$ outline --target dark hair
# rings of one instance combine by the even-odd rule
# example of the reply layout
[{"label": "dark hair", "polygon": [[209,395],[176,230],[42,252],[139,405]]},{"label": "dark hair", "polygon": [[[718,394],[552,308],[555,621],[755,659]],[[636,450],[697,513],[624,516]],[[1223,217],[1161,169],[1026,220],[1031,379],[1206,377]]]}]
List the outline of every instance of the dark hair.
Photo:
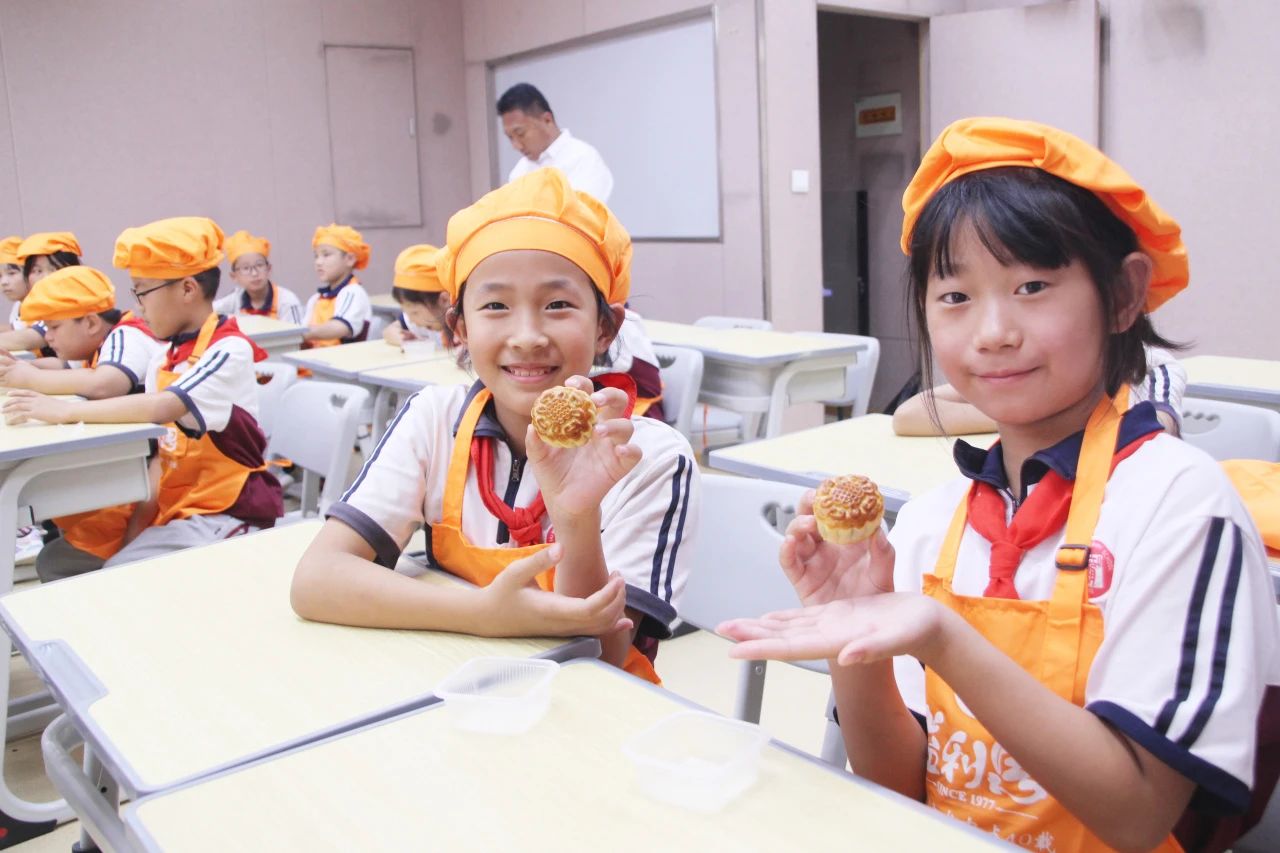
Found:
[{"label": "dark hair", "polygon": [[193,275],[166,280],[166,283],[180,281],[188,277],[196,281],[201,288],[204,297],[208,300],[214,300],[219,287],[221,274],[220,268],[216,266]]},{"label": "dark hair", "polygon": [[499,116],[512,111],[519,110],[533,116],[539,116],[552,110],[547,100],[535,86],[527,83],[518,83],[507,89],[497,101],[497,112]]},{"label": "dark hair", "polygon": [[[1121,265],[1126,256],[1141,249],[1134,231],[1116,216],[1095,193],[1039,169],[1010,166],[978,171],[959,177],[938,190],[920,214],[910,238],[909,297],[927,406],[932,413],[932,348],[926,321],[926,293],[929,276],[951,276],[955,269],[955,241],[965,225],[970,225],[985,248],[1003,265],[1018,263],[1044,269],[1060,269],[1077,260],[1087,269],[1099,295],[1103,317],[1109,318],[1126,302]],[[1125,383],[1140,383],[1147,372],[1146,347],[1184,348],[1158,334],[1144,311],[1126,331],[1108,334],[1103,356],[1106,392],[1114,396]]]},{"label": "dark hair", "polygon": [[391,293],[394,300],[399,304],[411,303],[425,305],[433,310],[438,310],[444,295],[442,291],[423,291],[393,286]]},{"label": "dark hair", "polygon": [[81,259],[73,253],[68,251],[57,251],[45,255],[31,255],[26,257],[22,266],[24,278],[29,279],[34,267],[35,261],[38,257],[47,257],[55,270],[61,269],[70,266],[81,266]]},{"label": "dark hair", "polygon": [[[467,282],[463,282],[459,290],[457,299],[451,306],[447,313],[445,323],[446,343],[449,347],[458,349],[457,361],[458,367],[465,368],[470,365],[469,354],[465,345],[458,342],[454,330],[457,322],[463,318],[463,301]],[[592,284],[591,290],[594,295],[599,322],[603,323],[604,331],[611,337],[616,337],[620,327],[602,292]],[[595,357],[593,365],[599,367],[611,366],[611,358],[607,351]]]},{"label": "dark hair", "polygon": [[102,312],[98,312],[98,316],[111,328],[118,324],[123,316],[123,311],[119,309],[113,308]]}]

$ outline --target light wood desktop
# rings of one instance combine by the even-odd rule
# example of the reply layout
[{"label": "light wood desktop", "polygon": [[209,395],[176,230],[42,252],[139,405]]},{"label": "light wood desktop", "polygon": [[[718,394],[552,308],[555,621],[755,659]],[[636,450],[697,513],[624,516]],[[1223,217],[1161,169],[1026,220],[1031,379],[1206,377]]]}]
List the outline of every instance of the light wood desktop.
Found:
[{"label": "light wood desktop", "polygon": [[1216,356],[1194,356],[1181,361],[1188,374],[1187,395],[1258,405],[1280,410],[1280,361]]},{"label": "light wood desktop", "polygon": [[811,758],[776,745],[765,748],[758,782],[718,814],[701,814],[649,799],[634,783],[632,765],[620,749],[625,741],[668,715],[690,707],[678,697],[597,662],[577,662],[563,667],[553,682],[549,714],[522,736],[472,734],[452,728],[447,707],[435,706],[128,806],[125,815],[131,839],[145,850],[221,851],[250,840],[256,848],[275,851],[416,849],[556,851],[601,850],[981,850],[990,843],[985,837],[920,804],[886,793]]},{"label": "light wood desktop", "polygon": [[[927,491],[960,475],[950,454],[954,439],[939,437],[907,437],[894,434],[890,415],[871,414],[769,439],[710,451],[708,459],[710,467],[737,474],[804,485],[815,486],[827,477],[840,474],[861,474],[877,482],[884,496],[887,513],[894,514],[912,495]],[[983,447],[989,447],[997,437],[993,434],[963,436],[968,443]]]},{"label": "light wood desktop", "polygon": [[449,354],[440,350],[415,349],[403,350],[399,347],[379,339],[337,346],[309,349],[285,354],[284,360],[299,367],[310,369],[315,374],[349,382],[358,382],[359,373],[367,371],[444,358]]},{"label": "light wood desktop", "polygon": [[[583,642],[548,639],[492,639],[434,632],[361,629],[306,621],[292,613],[288,591],[296,562],[321,525],[312,520],[16,593],[0,601],[0,620],[79,730],[129,796],[162,789],[353,724],[427,702],[435,683],[464,661],[485,654],[528,656],[568,653]],[[419,582],[452,583],[457,581],[429,572]]]},{"label": "light wood desktop", "polygon": [[781,434],[784,409],[790,404],[842,398],[846,393],[846,373],[866,344],[836,337],[739,328],[721,329],[644,319],[644,328],[654,343],[697,349],[704,357],[704,371],[699,400],[743,414],[745,422],[744,434],[750,439],[760,436],[768,438]]},{"label": "light wood desktop", "polygon": [[398,318],[402,310],[401,307],[389,293],[375,294],[370,295],[370,303],[373,313],[391,318]]},{"label": "light wood desktop", "polygon": [[239,327],[245,334],[273,358],[277,358],[285,353],[295,351],[301,347],[305,330],[304,326],[287,323],[278,319],[257,315],[236,315],[236,320]]}]

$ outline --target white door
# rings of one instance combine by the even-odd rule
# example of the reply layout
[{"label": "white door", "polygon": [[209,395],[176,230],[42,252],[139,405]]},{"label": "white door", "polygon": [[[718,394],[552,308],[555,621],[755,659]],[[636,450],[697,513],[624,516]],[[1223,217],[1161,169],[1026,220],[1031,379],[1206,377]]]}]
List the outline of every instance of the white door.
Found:
[{"label": "white door", "polygon": [[972,116],[1004,116],[1038,121],[1066,130],[1093,144],[1099,145],[1099,103],[1100,81],[1099,14],[1096,0],[1061,2],[937,16],[929,20],[926,55],[928,66],[928,141],[932,141],[951,121]]}]

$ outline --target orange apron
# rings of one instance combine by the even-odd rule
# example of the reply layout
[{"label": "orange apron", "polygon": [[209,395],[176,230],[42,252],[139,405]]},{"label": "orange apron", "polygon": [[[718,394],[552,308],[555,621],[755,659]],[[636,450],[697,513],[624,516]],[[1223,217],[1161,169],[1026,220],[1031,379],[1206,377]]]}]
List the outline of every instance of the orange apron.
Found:
[{"label": "orange apron", "polygon": [[[962,596],[952,592],[952,580],[960,544],[967,522],[967,497],[959,503],[943,544],[934,573],[923,576],[923,592],[958,613],[990,642],[1061,697],[1083,708],[1088,674],[1104,635],[1101,610],[1088,601],[1088,543],[1092,542],[1116,445],[1120,416],[1112,400],[1104,399],[1092,414],[1086,427],[1065,533],[1065,544],[1057,552],[1058,570],[1052,597],[1045,602]],[[935,672],[926,669],[926,699],[929,713],[926,773],[926,801],[935,808],[1005,840],[1035,851],[1105,851],[1111,849],[1035,782],[993,737]],[[1181,851],[1181,846],[1169,835],[1157,851]]]},{"label": "orange apron", "polygon": [[639,417],[644,415],[652,405],[662,400],[662,395],[654,397],[637,397],[633,412],[634,416]]},{"label": "orange apron", "polygon": [[[248,467],[224,455],[216,446],[207,432],[196,440],[187,436],[173,423],[169,423],[167,435],[160,440],[159,454],[161,471],[157,495],[157,515],[152,525],[159,526],[174,520],[199,515],[218,514],[231,507],[239,497],[250,473],[267,470],[267,465]],[[218,325],[218,314],[210,314],[201,328],[194,348],[187,358],[188,365],[194,365],[205,352]],[[181,376],[177,373],[160,367],[157,373],[157,390],[163,391]]]},{"label": "orange apron", "polygon": [[[123,547],[128,524],[136,504],[124,504],[51,519],[61,530],[64,539],[74,547],[102,559],[109,559]],[[131,311],[126,311],[113,329],[136,319]],[[101,353],[98,349],[87,364],[87,368],[96,368]]]},{"label": "orange apron", "polygon": [[1273,560],[1280,559],[1280,463],[1243,459],[1227,460],[1221,464],[1258,528],[1267,549],[1268,557]]},{"label": "orange apron", "polygon": [[[277,287],[273,282],[269,282],[270,290],[270,296],[269,300],[270,308],[266,310],[252,307],[252,301],[250,300],[247,308],[242,302],[239,313],[248,315],[265,316],[274,319],[278,319],[279,311],[279,295]],[[329,308],[329,319],[332,319],[333,306],[331,304]],[[247,291],[244,291],[244,297],[248,296]]]},{"label": "orange apron", "polygon": [[[320,325],[328,322],[334,318],[339,291],[330,296],[318,298],[314,305],[308,323],[313,326]],[[367,325],[365,330],[352,330],[352,336],[344,339],[311,340],[304,343],[302,349],[329,347],[351,342],[364,340],[364,335],[367,330]],[[351,284],[359,284],[359,280],[352,276],[344,287]]]},{"label": "orange apron", "polygon": [[[462,532],[462,503],[470,460],[470,452],[475,426],[492,393],[485,389],[476,394],[461,420],[452,450],[443,499],[442,521],[431,526],[432,555],[436,563],[447,571],[478,586],[487,586],[512,562],[532,555],[549,546],[545,544],[511,548],[486,548],[473,545]],[[661,683],[649,659],[632,645],[623,666],[626,671],[657,684]],[[536,580],[540,589],[553,591],[555,567],[537,576]]]}]

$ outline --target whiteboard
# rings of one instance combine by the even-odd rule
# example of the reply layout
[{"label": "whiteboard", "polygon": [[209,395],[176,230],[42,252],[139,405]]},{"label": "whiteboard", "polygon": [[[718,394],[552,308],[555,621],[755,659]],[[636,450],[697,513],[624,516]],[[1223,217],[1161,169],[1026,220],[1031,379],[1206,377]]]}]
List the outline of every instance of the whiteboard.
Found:
[{"label": "whiteboard", "polygon": [[[534,84],[548,100],[559,127],[597,148],[614,176],[614,188],[608,204],[634,239],[719,239],[720,209],[714,23],[708,15],[605,39],[496,63],[491,68],[495,97],[517,82]],[[519,157],[504,135],[496,115],[499,182],[504,182]]]}]

